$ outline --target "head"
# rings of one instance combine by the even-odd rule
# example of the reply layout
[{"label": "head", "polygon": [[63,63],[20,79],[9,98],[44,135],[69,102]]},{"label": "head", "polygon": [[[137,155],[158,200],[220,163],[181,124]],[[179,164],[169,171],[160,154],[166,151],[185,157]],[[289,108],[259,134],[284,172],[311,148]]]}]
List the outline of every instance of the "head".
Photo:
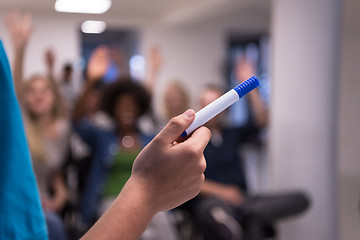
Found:
[{"label": "head", "polygon": [[69,63],[68,63],[64,65],[63,70],[63,74],[62,72],[63,76],[62,77],[64,82],[70,82],[71,80],[71,78],[73,70],[72,65]]},{"label": "head", "polygon": [[165,113],[167,118],[169,119],[173,117],[177,116],[181,114],[189,108],[189,98],[187,93],[184,87],[178,82],[174,81],[168,85],[165,91],[164,101],[165,107]]},{"label": "head", "polygon": [[[206,106],[221,96],[222,96],[223,92],[223,91],[220,87],[213,85],[207,85],[202,91],[200,95],[199,102],[200,108],[202,108]],[[220,114],[216,116],[206,123],[206,126],[211,129],[213,128],[220,127],[221,125],[222,115],[220,112]]]},{"label": "head", "polygon": [[50,80],[43,76],[37,75],[32,77],[27,81],[25,85],[23,94],[24,98],[25,107],[31,119],[35,120],[46,116],[50,116],[54,118],[62,117],[64,114],[64,110],[60,95],[58,91],[57,86]]},{"label": "head", "polygon": [[115,123],[119,129],[126,130],[132,129],[136,128],[136,124],[140,116],[144,114],[149,111],[150,105],[150,96],[146,89],[142,86],[129,78],[120,79],[108,85],[104,90],[101,102],[101,106],[104,111],[110,116],[114,119]]},{"label": "head", "polygon": [[45,152],[44,142],[39,129],[39,120],[46,118],[50,118],[53,122],[65,116],[65,110],[59,93],[56,85],[50,80],[44,77],[45,76],[36,75],[32,77],[25,83],[23,91],[24,110],[26,111],[29,117],[26,123],[26,133],[29,145],[30,151],[34,160],[37,161],[46,161]]},{"label": "head", "polygon": [[90,116],[98,111],[100,108],[101,95],[104,88],[104,85],[103,80],[97,80],[95,84],[91,85],[91,86],[86,93],[85,98],[86,98],[84,106],[83,106],[85,110],[86,115]]}]

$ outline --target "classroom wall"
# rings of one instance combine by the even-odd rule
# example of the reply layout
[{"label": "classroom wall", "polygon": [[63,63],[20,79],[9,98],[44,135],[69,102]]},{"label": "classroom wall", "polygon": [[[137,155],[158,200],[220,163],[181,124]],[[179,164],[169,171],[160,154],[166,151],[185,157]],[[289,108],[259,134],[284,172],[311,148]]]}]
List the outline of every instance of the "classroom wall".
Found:
[{"label": "classroom wall", "polygon": [[[26,54],[24,69],[24,77],[28,77],[35,73],[44,73],[45,70],[44,53],[47,48],[53,48],[56,55],[56,69],[60,69],[63,64],[67,61],[71,61],[78,60],[80,51],[79,48],[79,33],[78,29],[80,25],[80,21],[72,18],[61,18],[55,15],[51,17],[38,15],[33,15],[32,18],[34,25],[33,34],[29,42]],[[13,51],[8,32],[4,22],[4,13],[0,11],[0,37],[2,40],[6,49],[10,62],[13,58]]]}]

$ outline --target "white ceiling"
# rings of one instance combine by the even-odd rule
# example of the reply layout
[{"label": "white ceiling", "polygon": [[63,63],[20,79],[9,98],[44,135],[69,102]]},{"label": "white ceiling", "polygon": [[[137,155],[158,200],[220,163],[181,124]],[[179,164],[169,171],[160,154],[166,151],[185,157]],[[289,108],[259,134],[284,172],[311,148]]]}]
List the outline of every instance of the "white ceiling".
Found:
[{"label": "white ceiling", "polygon": [[255,13],[262,12],[268,12],[270,4],[268,0],[112,0],[112,6],[109,11],[101,15],[93,15],[73,14],[59,13],[55,12],[54,7],[55,0],[0,0],[0,12],[6,12],[16,9],[23,11],[30,12],[35,15],[48,15],[81,18],[88,18],[99,19],[136,24],[165,24],[169,25],[176,24],[182,24],[197,21],[201,21],[212,18],[225,16],[230,13],[255,11]]}]

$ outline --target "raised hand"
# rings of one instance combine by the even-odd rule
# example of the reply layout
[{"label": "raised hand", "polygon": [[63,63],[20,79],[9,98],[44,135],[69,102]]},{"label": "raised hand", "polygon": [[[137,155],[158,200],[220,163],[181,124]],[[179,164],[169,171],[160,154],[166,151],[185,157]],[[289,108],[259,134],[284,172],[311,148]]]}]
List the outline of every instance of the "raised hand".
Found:
[{"label": "raised hand", "polygon": [[163,59],[161,55],[161,53],[158,47],[157,46],[153,46],[150,50],[150,57],[149,61],[151,71],[153,71],[157,73],[160,69],[163,63]]},{"label": "raised hand", "polygon": [[236,78],[239,83],[244,81],[250,77],[256,74],[256,64],[251,61],[245,57],[240,57],[242,58],[238,58],[235,63],[235,74]]},{"label": "raised hand", "polygon": [[49,72],[52,73],[55,61],[55,59],[56,57],[54,52],[53,49],[50,48],[46,49],[46,50],[44,54],[44,58],[46,66]]},{"label": "raised hand", "polygon": [[160,69],[162,67],[163,63],[163,59],[161,55],[161,53],[158,47],[156,46],[152,46],[150,50],[150,52],[149,57],[147,61],[149,66],[148,69],[148,75],[145,84],[149,91],[150,92],[152,93],[155,87]]},{"label": "raised hand", "polygon": [[10,33],[11,38],[13,45],[15,49],[24,48],[28,41],[32,33],[33,29],[32,21],[31,18],[31,14],[27,13],[27,14],[22,15],[18,12],[13,12],[6,15],[5,19],[6,25]]},{"label": "raised hand", "polygon": [[[264,104],[260,96],[259,91],[260,90],[256,89],[254,90],[248,94],[248,96],[250,100],[251,109],[254,115],[254,121],[255,125],[259,127],[263,127],[267,125],[268,121],[268,114]],[[243,58],[238,58],[235,64],[235,72],[237,80],[240,83],[244,81],[250,77],[256,74],[256,72],[257,64],[250,60],[246,57],[241,57]]]},{"label": "raised hand", "polygon": [[110,64],[110,56],[109,49],[107,46],[101,45],[94,50],[89,59],[87,70],[87,80],[91,81],[95,81],[101,79],[105,74]]}]

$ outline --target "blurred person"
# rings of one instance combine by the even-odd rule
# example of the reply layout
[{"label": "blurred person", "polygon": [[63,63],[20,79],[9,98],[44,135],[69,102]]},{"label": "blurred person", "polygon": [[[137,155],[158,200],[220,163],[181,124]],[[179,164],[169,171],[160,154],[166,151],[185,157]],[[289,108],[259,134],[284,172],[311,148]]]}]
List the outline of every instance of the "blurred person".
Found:
[{"label": "blurred person", "polygon": [[81,89],[81,87],[77,79],[75,79],[74,75],[75,75],[73,67],[71,63],[65,63],[63,66],[60,78],[59,85],[60,91],[64,100],[65,100],[67,106],[70,111],[72,111],[74,107],[75,102],[77,99]]},{"label": "blurred person", "polygon": [[99,45],[91,54],[86,67],[85,78],[85,82],[82,90],[77,98],[72,116],[74,122],[77,122],[84,118],[89,119],[95,123],[103,124],[105,121],[107,125],[109,123],[104,115],[100,111],[100,100],[102,89],[108,84],[104,79],[111,64],[110,55],[114,55],[118,58],[117,62],[121,63],[121,58],[120,53],[114,54],[108,47],[104,45]]},{"label": "blurred person", "polygon": [[153,92],[157,84],[158,76],[160,71],[163,64],[163,58],[161,55],[159,47],[154,45],[150,48],[150,52],[148,55],[147,63],[148,67],[147,71],[147,75],[145,83],[145,87],[147,88],[149,92]]},{"label": "blurred person", "polygon": [[[195,131],[192,136],[182,142],[174,143],[182,132],[191,124],[195,117],[194,110],[188,110],[172,120],[137,157],[132,168],[132,173],[124,188],[111,207],[89,231],[82,239],[102,239],[106,240],[117,239],[133,240],[138,239],[152,218],[157,212],[169,210],[197,195],[204,180],[204,172],[206,165],[202,152],[210,137],[210,131],[203,127]],[[0,144],[3,150],[0,159],[2,166],[0,170],[0,187],[2,194],[0,201],[0,239],[48,239],[34,176],[18,103],[15,94],[8,61],[0,39],[0,125],[4,127],[0,139]]]},{"label": "blurred person", "polygon": [[[150,104],[150,96],[146,89],[129,78],[124,78],[106,86],[102,94],[101,107],[104,112],[113,119],[113,127],[108,128],[100,127],[92,123],[89,119],[85,118],[75,124],[75,128],[84,141],[89,145],[92,150],[92,163],[90,167],[81,202],[81,210],[84,223],[89,226],[108,209],[131,175],[131,168],[136,157],[142,149],[152,138],[141,132],[137,126],[139,118],[149,110]],[[173,239],[175,238],[171,225],[167,222],[167,217],[165,213],[161,213],[156,215],[141,239]]]},{"label": "blurred person", "polygon": [[[262,113],[254,118],[254,124],[250,123],[243,127],[226,127],[223,120],[224,113],[218,115],[205,124],[212,131],[212,137],[204,152],[207,163],[207,168],[205,172],[206,179],[201,189],[200,195],[190,202],[185,205],[204,234],[206,240],[217,239],[241,239],[254,240],[263,239],[264,235],[269,234],[265,231],[273,231],[267,227],[278,220],[304,211],[308,204],[306,197],[301,193],[296,192],[283,194],[278,194],[251,196],[247,195],[247,185],[241,156],[239,153],[239,146],[244,143],[252,139],[255,139],[258,131],[266,122],[264,118],[266,114],[261,112],[266,111],[261,102],[257,88],[247,95],[249,98],[253,113]],[[215,86],[208,86],[202,92],[200,96],[200,104],[203,107],[220,97],[224,93],[221,89]]]},{"label": "blurred person", "polygon": [[165,111],[165,115],[167,120],[171,119],[173,117],[178,115],[182,112],[189,108],[189,97],[185,88],[180,82],[181,81],[171,81],[166,87],[164,99]]},{"label": "blurred person", "polygon": [[[163,98],[164,111],[164,115],[163,119],[157,119],[160,123],[161,126],[164,126],[171,118],[180,114],[189,108],[189,97],[186,89],[180,80],[172,80],[166,85]],[[159,49],[157,46],[153,46],[150,50],[150,54],[148,62],[149,68],[149,72],[147,80],[145,84],[150,92],[154,92],[154,89],[157,83],[158,76],[163,64],[163,58]]]},{"label": "blurred person", "polygon": [[47,224],[50,239],[66,239],[65,231],[58,213],[62,210],[67,200],[67,189],[62,174],[61,169],[65,156],[67,150],[70,127],[66,117],[66,112],[56,84],[52,79],[39,75],[35,75],[25,82],[23,79],[23,61],[27,43],[32,33],[33,28],[30,14],[22,16],[18,13],[7,14],[6,21],[9,30],[15,54],[13,71],[15,88],[17,96],[22,107],[22,112],[25,124],[26,132],[34,169],[35,173]]},{"label": "blurred person", "polygon": [[[98,45],[90,55],[85,71],[84,87],[80,93],[75,105],[72,115],[72,119],[75,126],[82,125],[82,122],[86,122],[94,128],[105,132],[108,131],[112,131],[115,127],[115,125],[111,118],[101,109],[100,102],[102,93],[104,89],[110,83],[104,79],[112,62],[111,59],[123,70],[123,53],[118,48],[110,47],[103,45]],[[77,185],[73,187],[77,202],[81,201],[81,197],[84,193],[87,180],[88,180],[93,160],[99,161],[95,155],[98,151],[86,141],[75,131],[71,137],[71,159],[68,165],[70,169],[74,171]],[[81,227],[75,231],[83,231]],[[87,226],[89,226],[88,220],[85,220]],[[121,74],[126,74],[126,72],[122,70]],[[81,214],[84,218],[84,211],[79,211],[83,213]],[[78,216],[77,211],[74,215]],[[112,107],[114,103],[110,103]]]},{"label": "blurred person", "polygon": [[[205,170],[205,158],[200,157],[201,161],[191,166],[188,164],[193,161],[195,156],[201,155],[204,148],[210,137],[210,132],[203,127],[194,132],[192,136],[184,142],[174,143],[178,138],[179,134],[194,120],[195,114],[193,110],[187,110],[185,113],[172,119],[162,131],[143,149],[134,162],[131,175],[121,192],[111,206],[93,227],[85,235],[83,239],[139,239],[140,235],[157,212],[169,210],[177,206],[183,202],[191,198],[198,193],[199,186],[203,180],[193,173]],[[193,154],[187,155],[191,152],[186,148],[193,148],[198,149]],[[184,156],[190,157],[184,160]]]},{"label": "blurred person", "polygon": [[[109,58],[110,53],[108,47],[100,45],[91,53],[86,69],[83,89],[81,91],[75,103],[73,112],[72,113],[72,122],[76,125],[85,119],[90,123],[100,129],[110,129],[114,127],[110,118],[101,110],[100,103],[102,92],[106,84],[103,78],[104,78],[110,63]],[[71,139],[71,160],[69,164],[75,168],[77,180],[77,186],[73,186],[76,190],[76,195],[81,196],[84,189],[85,184],[93,158],[93,152],[91,146],[84,142],[76,132],[73,132]]]},{"label": "blurred person", "polygon": [[48,77],[58,84],[58,87],[67,109],[70,111],[73,109],[74,103],[79,93],[81,86],[80,79],[76,78],[73,67],[71,63],[65,63],[63,66],[59,77],[55,77],[54,68],[56,57],[53,49],[49,48],[45,52],[45,63]]}]

